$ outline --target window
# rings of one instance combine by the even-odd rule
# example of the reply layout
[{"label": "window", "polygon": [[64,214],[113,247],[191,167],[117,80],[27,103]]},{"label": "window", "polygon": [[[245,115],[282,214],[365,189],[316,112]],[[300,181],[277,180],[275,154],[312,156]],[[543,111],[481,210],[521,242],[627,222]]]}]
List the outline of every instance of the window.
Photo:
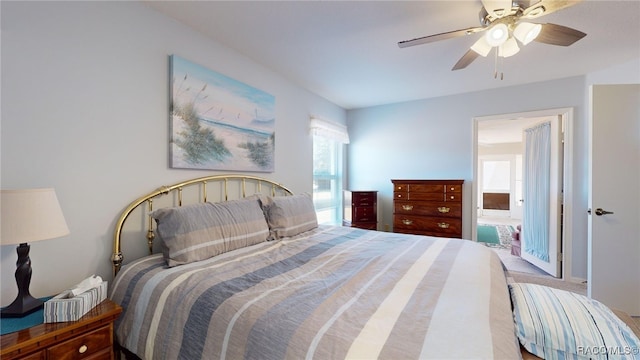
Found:
[{"label": "window", "polygon": [[344,144],[349,142],[348,135],[344,126],[317,119],[311,119],[311,130],[313,137],[313,199],[319,223],[324,224],[340,224],[342,218],[343,152]]}]

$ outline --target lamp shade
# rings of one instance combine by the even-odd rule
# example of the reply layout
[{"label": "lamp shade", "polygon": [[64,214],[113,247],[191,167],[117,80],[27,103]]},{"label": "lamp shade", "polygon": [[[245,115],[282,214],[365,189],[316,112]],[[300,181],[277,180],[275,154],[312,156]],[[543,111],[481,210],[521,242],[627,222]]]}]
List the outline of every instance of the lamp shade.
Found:
[{"label": "lamp shade", "polygon": [[0,230],[1,236],[0,241],[2,245],[12,245],[32,242],[60,237],[70,233],[66,223],[54,189],[47,188],[45,189],[1,190],[1,217]]},{"label": "lamp shade", "polygon": [[542,28],[542,24],[537,24],[525,22],[520,22],[516,27],[513,32],[514,37],[520,41],[524,45],[526,45],[535,39],[539,34]]},{"label": "lamp shade", "polygon": [[484,57],[486,57],[489,53],[493,47],[487,43],[485,36],[481,36],[471,47],[471,49],[480,55]]},{"label": "lamp shade", "polygon": [[505,57],[509,57],[514,55],[519,52],[519,48],[516,41],[513,37],[511,37],[501,45],[499,46],[498,51],[498,56]]},{"label": "lamp shade", "polygon": [[507,25],[500,23],[495,25],[488,30],[485,35],[487,43],[491,46],[494,47],[498,46],[504,43],[508,39],[509,35],[509,31]]}]

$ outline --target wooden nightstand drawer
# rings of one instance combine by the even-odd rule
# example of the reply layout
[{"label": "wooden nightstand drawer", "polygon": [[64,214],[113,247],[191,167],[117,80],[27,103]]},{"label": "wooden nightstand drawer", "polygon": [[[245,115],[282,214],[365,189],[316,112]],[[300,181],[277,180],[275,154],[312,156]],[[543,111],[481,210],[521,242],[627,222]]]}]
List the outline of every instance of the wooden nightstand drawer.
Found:
[{"label": "wooden nightstand drawer", "polygon": [[[77,321],[54,323],[45,323],[1,336],[0,351],[0,358],[4,360],[23,359],[34,360],[39,359],[43,360],[74,359],[113,359],[113,322],[118,317],[122,310],[120,306],[107,299],[103,301]],[[85,345],[86,349],[81,347]]]},{"label": "wooden nightstand drawer", "polygon": [[[111,326],[105,326],[94,331],[51,347],[47,351],[49,359],[86,359],[102,352],[106,349],[111,351],[112,343],[112,330]],[[107,355],[109,355],[109,351],[107,351]]]},{"label": "wooden nightstand drawer", "polygon": [[366,207],[355,207],[353,210],[354,215],[353,217],[353,221],[356,222],[373,222],[377,221],[376,216],[376,212],[373,206],[368,206]]},{"label": "wooden nightstand drawer", "polygon": [[45,360],[46,358],[46,354],[44,351],[40,351],[40,352],[35,353],[25,357],[19,358],[22,360]]},{"label": "wooden nightstand drawer", "polygon": [[355,206],[376,206],[377,196],[376,192],[353,192],[352,195],[352,205]]}]

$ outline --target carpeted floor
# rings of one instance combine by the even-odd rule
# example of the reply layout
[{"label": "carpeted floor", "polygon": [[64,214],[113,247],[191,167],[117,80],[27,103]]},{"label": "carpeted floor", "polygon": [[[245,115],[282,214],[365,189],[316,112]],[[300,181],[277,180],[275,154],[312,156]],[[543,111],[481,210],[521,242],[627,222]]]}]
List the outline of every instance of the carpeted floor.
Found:
[{"label": "carpeted floor", "polygon": [[525,282],[539,284],[570,291],[586,295],[587,286],[586,283],[573,283],[552,277],[520,257],[512,255],[508,249],[492,249],[497,253],[508,272],[507,279],[510,282]]},{"label": "carpeted floor", "polygon": [[587,292],[587,283],[575,283],[554,278],[547,275],[538,275],[513,271],[508,271],[507,276],[507,281],[510,283],[532,283],[551,287],[572,292],[586,296]]}]

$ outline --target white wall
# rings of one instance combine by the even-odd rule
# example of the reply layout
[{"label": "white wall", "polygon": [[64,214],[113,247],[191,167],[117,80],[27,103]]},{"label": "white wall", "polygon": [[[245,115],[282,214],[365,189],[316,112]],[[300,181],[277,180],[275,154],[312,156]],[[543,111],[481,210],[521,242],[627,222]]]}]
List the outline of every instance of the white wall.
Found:
[{"label": "white wall", "polygon": [[[276,100],[276,137],[275,172],[254,174],[283,182],[295,192],[312,191],[312,143],[307,129],[310,114],[342,123],[346,123],[346,112],[341,108],[294,85],[263,66],[136,2],[2,2],[1,7],[2,78],[1,83],[1,188],[55,187],[71,233],[63,238],[31,244],[33,270],[31,290],[34,296],[54,295],[94,273],[110,279],[113,228],[119,214],[128,203],[159,186],[215,172],[169,169],[168,162],[168,55],[176,54],[274,95]],[[1,304],[8,305],[17,294],[14,276],[16,257],[15,246],[3,246],[1,250]]]},{"label": "white wall", "polygon": [[[595,84],[636,84],[640,83],[640,53],[639,57],[630,61],[595,72],[586,75],[587,86]],[[584,92],[588,95],[588,91]]]}]

